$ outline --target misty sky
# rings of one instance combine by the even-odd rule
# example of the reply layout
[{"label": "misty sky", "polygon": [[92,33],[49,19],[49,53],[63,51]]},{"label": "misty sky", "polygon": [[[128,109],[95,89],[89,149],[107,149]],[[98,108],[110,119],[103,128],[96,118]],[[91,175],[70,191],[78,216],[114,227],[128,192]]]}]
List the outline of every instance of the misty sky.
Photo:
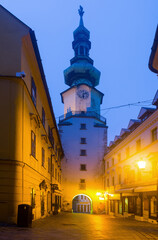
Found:
[{"label": "misty sky", "polygon": [[108,141],[113,140],[115,135],[119,135],[121,128],[127,128],[130,118],[137,118],[141,106],[150,106],[151,101],[140,105],[114,109],[108,110],[103,110],[110,107],[133,103],[153,99],[157,89],[158,83],[158,77],[148,69],[148,63],[158,21],[158,0],[62,0],[44,0],[46,1],[36,0],[0,0],[3,6],[35,31],[36,36],[49,89],[57,122],[58,122],[58,117],[64,113],[64,107],[61,101],[60,93],[68,88],[64,83],[63,70],[70,65],[70,60],[74,55],[72,48],[73,32],[78,26],[79,22],[78,8],[81,4],[85,10],[84,19],[84,25],[90,32],[90,39],[92,43],[92,48],[90,52],[90,56],[94,61],[94,66],[101,71],[100,85],[96,88],[104,93],[103,103],[101,107],[101,115],[107,118],[108,132]]}]

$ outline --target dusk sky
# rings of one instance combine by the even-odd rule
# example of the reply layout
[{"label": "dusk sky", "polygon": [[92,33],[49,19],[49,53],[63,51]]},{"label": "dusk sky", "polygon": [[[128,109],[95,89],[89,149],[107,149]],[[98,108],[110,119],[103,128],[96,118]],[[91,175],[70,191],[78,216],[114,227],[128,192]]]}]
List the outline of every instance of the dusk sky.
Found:
[{"label": "dusk sky", "polygon": [[131,118],[137,118],[141,106],[151,107],[151,101],[131,106],[108,110],[106,108],[117,106],[144,101],[148,100],[152,100],[158,88],[158,77],[148,69],[148,64],[152,46],[158,21],[158,0],[65,0],[47,0],[43,1],[31,0],[23,1],[25,0],[1,0],[1,4],[8,10],[35,31],[36,37],[49,89],[57,122],[58,122],[58,117],[64,113],[64,107],[61,101],[60,93],[68,88],[64,83],[63,70],[67,68],[70,64],[70,60],[74,55],[72,48],[73,35],[73,31],[78,27],[79,21],[78,9],[80,4],[83,6],[85,13],[83,18],[85,27],[90,31],[90,38],[92,45],[90,56],[94,61],[94,66],[101,71],[100,85],[96,88],[105,94],[101,108],[101,115],[107,118],[108,132],[108,142],[114,139],[115,135],[119,135],[121,128],[126,128]]}]

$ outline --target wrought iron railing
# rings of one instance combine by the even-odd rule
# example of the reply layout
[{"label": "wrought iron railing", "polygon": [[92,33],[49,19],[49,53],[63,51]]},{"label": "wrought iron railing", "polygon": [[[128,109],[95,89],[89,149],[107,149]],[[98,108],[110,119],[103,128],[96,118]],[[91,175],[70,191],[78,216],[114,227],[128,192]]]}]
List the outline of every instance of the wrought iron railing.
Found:
[{"label": "wrought iron railing", "polygon": [[69,112],[59,117],[59,123],[60,123],[66,119],[73,117],[71,116],[82,117],[90,117],[95,118],[105,123],[106,123],[106,118],[105,118],[99,114],[93,111],[72,111],[70,112]]}]

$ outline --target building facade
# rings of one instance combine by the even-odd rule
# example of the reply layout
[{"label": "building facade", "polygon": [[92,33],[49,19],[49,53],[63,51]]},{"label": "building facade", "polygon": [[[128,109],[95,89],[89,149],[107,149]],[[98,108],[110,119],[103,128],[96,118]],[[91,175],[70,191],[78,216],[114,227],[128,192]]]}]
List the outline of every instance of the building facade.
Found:
[{"label": "building facade", "polygon": [[63,156],[63,152],[57,127],[54,115],[51,101],[43,69],[35,35],[31,28],[30,28],[14,16],[0,5],[0,30],[1,34],[0,39],[0,104],[1,119],[0,162],[0,222],[11,222],[16,223],[18,210],[18,205],[23,204],[28,204],[32,206],[33,219],[37,219],[50,213],[56,208],[61,206],[61,160]]},{"label": "building facade", "polygon": [[157,175],[158,157],[158,138],[157,131],[158,127],[157,92],[152,104],[156,105],[156,108],[141,108],[140,112],[137,120],[131,119],[127,129],[121,129],[120,135],[115,137],[114,141],[110,142],[107,153],[104,158],[105,162],[105,185],[106,213],[113,215],[118,215],[127,217],[133,215],[136,219],[141,220],[156,222],[157,218],[157,200],[158,194],[157,183],[158,179]]},{"label": "building facade", "polygon": [[89,213],[101,211],[101,207],[98,203],[96,193],[104,188],[102,180],[103,174],[103,157],[106,149],[107,133],[106,119],[100,115],[100,106],[104,95],[94,87],[99,84],[100,73],[93,65],[93,60],[89,57],[89,53],[91,46],[91,42],[89,41],[90,33],[85,27],[83,23],[83,9],[81,6],[79,10],[80,20],[79,27],[73,32],[74,40],[72,44],[74,52],[74,56],[70,61],[71,65],[64,72],[65,83],[70,87],[67,90],[61,93],[62,102],[64,103],[64,115],[60,117],[59,124],[59,130],[64,151],[65,157],[62,165],[64,194],[63,205],[63,210],[77,212],[84,212]]}]

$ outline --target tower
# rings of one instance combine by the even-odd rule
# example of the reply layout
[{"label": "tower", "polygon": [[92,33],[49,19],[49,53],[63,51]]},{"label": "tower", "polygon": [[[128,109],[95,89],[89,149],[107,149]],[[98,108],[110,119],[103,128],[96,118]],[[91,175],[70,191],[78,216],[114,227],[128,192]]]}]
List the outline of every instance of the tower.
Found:
[{"label": "tower", "polygon": [[62,166],[63,175],[64,195],[63,208],[66,210],[73,210],[73,212],[97,212],[100,207],[100,203],[98,204],[96,193],[99,191],[103,191],[103,181],[102,177],[103,169],[103,158],[107,143],[107,132],[106,119],[100,115],[100,105],[102,104],[103,94],[95,88],[99,83],[100,75],[100,71],[93,66],[93,61],[89,56],[89,52],[91,48],[90,33],[85,27],[83,21],[83,9],[80,5],[79,13],[80,17],[79,25],[73,33],[74,40],[72,43],[72,47],[74,51],[74,56],[70,61],[70,65],[64,72],[65,83],[70,87],[68,89],[61,93],[62,103],[64,103],[64,115],[59,118],[59,130],[65,154],[65,159]]}]

